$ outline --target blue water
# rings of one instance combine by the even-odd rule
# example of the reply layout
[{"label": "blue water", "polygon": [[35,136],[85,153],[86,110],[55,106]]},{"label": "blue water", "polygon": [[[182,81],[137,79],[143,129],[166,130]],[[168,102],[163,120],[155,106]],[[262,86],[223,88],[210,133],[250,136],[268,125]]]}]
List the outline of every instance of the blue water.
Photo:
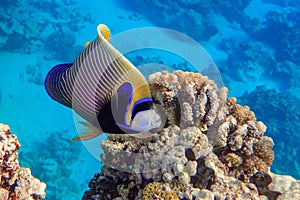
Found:
[{"label": "blue water", "polygon": [[[47,199],[80,199],[94,173],[99,172],[101,163],[87,151],[82,143],[69,143],[65,141],[77,135],[71,110],[51,100],[45,91],[43,83],[47,72],[57,63],[72,62],[83,48],[87,40],[93,40],[96,35],[96,26],[100,23],[104,23],[110,28],[112,36],[126,30],[151,26],[167,28],[178,31],[196,40],[204,47],[216,64],[221,74],[224,85],[228,87],[230,96],[236,96],[241,104],[250,106],[259,120],[265,122],[268,127],[266,135],[271,136],[275,143],[274,149],[276,157],[271,169],[273,172],[291,175],[298,179],[300,178],[300,127],[299,123],[300,113],[300,80],[300,20],[299,1],[287,0],[246,0],[235,2],[217,0],[217,1],[192,0],[160,1],[150,0],[146,1],[134,0],[95,1],[73,0],[62,1],[50,0],[43,1],[33,0],[5,0],[0,2],[0,110],[0,122],[10,125],[13,133],[17,134],[22,146],[18,157],[22,166],[31,168],[33,175],[47,183]],[[127,55],[134,64],[158,63],[185,70],[195,71],[190,64],[167,52],[140,50]],[[149,41],[154,38],[149,35]]]}]

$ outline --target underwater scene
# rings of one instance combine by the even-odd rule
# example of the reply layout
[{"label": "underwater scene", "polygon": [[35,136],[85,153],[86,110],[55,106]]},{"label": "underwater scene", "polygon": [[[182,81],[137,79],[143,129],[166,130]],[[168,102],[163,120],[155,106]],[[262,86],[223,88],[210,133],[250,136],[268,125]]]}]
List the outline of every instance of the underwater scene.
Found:
[{"label": "underwater scene", "polygon": [[187,199],[205,200],[223,199],[300,199],[300,121],[300,2],[293,0],[241,0],[237,1],[203,0],[118,0],[104,1],[64,0],[2,0],[0,4],[0,169],[1,176],[0,189],[0,199],[92,200]]}]

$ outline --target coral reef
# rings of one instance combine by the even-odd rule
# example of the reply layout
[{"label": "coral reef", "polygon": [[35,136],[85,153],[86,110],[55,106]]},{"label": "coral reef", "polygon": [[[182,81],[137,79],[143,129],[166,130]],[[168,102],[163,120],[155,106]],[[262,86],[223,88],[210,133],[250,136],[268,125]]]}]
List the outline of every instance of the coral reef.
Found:
[{"label": "coral reef", "polygon": [[145,200],[149,200],[154,198],[170,200],[180,200],[174,191],[169,191],[164,188],[163,184],[159,182],[152,182],[154,183],[150,183],[143,189],[142,194],[143,194],[142,199]]},{"label": "coral reef", "polygon": [[[166,121],[162,129],[150,135],[139,136],[129,135],[109,135],[107,139],[102,141],[103,154],[101,156],[104,165],[100,173],[95,175],[89,184],[90,190],[85,192],[83,199],[199,199],[260,199],[264,197],[271,199],[286,195],[291,190],[278,188],[279,181],[272,182],[274,175],[270,173],[270,167],[274,158],[272,139],[263,135],[267,127],[261,122],[256,120],[254,113],[248,107],[237,104],[235,98],[227,98],[227,88],[218,89],[213,81],[197,73],[177,71],[170,73],[165,71],[154,73],[149,76],[150,87],[154,101],[165,115]],[[297,194],[297,187],[290,186],[295,195]],[[277,180],[284,177],[276,175]]]},{"label": "coral reef", "polygon": [[268,89],[264,87],[258,87],[250,93],[245,93],[240,99],[240,103],[250,106],[255,113],[257,117],[264,120],[268,127],[266,134],[271,137],[272,137],[276,145],[274,147],[274,151],[277,152],[272,168],[273,171],[280,174],[289,174],[296,178],[300,179],[300,173],[299,175],[300,168],[298,164],[300,161],[298,154],[300,153],[299,142],[300,138],[299,131],[300,109],[299,99],[294,96],[294,91],[293,93],[287,92],[278,92],[272,89]]},{"label": "coral reef", "polygon": [[[80,143],[71,143],[67,141],[69,139],[65,130],[64,133],[58,132],[53,132],[49,134],[45,141],[36,142],[35,144],[39,151],[35,149],[30,149],[25,152],[21,152],[20,155],[22,158],[22,165],[31,168],[34,172],[36,177],[39,177],[47,183],[47,198],[52,200],[61,199],[61,197],[68,197],[74,199],[78,199],[78,191],[80,191],[79,185],[76,182],[72,176],[74,175],[74,170],[76,162],[85,162],[84,159],[78,157],[81,153],[82,148]],[[68,184],[64,184],[67,180]],[[66,173],[68,175],[66,178]]]},{"label": "coral reef", "polygon": [[263,79],[262,77],[269,73],[276,65],[275,59],[273,55],[272,50],[266,47],[263,43],[257,42],[251,42],[245,41],[238,44],[232,44],[233,41],[229,39],[223,39],[221,44],[221,48],[228,53],[226,66],[230,66],[230,69],[227,69],[230,77],[238,81],[249,82],[249,81],[260,82],[261,79]]},{"label": "coral reef", "polygon": [[[14,52],[20,52],[26,54],[43,52],[45,48],[47,51],[46,59],[56,59],[72,61],[78,54],[82,47],[75,46],[75,38],[74,34],[80,30],[84,23],[92,21],[89,13],[83,13],[77,5],[75,0],[70,0],[62,2],[58,1],[46,1],[42,3],[36,0],[25,2],[19,0],[15,1],[2,1],[0,4],[0,17],[1,21],[0,26],[0,49],[2,50]],[[64,49],[69,49],[67,54]]]},{"label": "coral reef", "polygon": [[252,85],[247,84],[253,87],[261,85],[266,85],[266,83],[272,87],[278,90],[299,90],[299,82],[297,81],[300,74],[296,68],[296,64],[290,61],[286,60],[279,62],[274,54],[274,50],[264,43],[263,42],[245,41],[235,41],[231,38],[232,39],[223,39],[220,44],[220,48],[224,51],[228,53],[227,59],[223,67],[223,72],[226,72],[226,76],[228,76],[231,81],[235,80],[243,83],[247,83],[252,82]]},{"label": "coral reef", "polygon": [[20,74],[19,77],[22,81],[27,81],[31,83],[33,83],[37,85],[42,85],[44,84],[44,80],[42,76],[43,75],[42,70],[41,64],[39,63],[34,64],[36,65],[27,65],[25,71]]},{"label": "coral reef", "polygon": [[299,199],[300,197],[300,191],[299,187],[300,185],[300,181],[298,180],[296,180],[290,176],[282,175],[278,175],[271,173],[270,174],[273,182],[269,185],[269,189],[274,191],[278,191],[282,193],[283,194],[278,196],[278,200],[297,199]]},{"label": "coral reef", "polygon": [[[230,46],[230,39],[221,46],[230,48],[235,49],[236,53],[232,54],[232,51],[228,57],[228,67],[233,63],[240,68],[239,71],[242,76],[247,78],[249,74],[248,72],[253,70],[257,71],[256,82],[259,80],[263,80],[266,82],[273,82],[271,85],[277,84],[278,90],[295,90],[299,91],[299,71],[297,68],[300,62],[299,55],[300,50],[299,47],[300,42],[299,19],[299,12],[297,8],[300,5],[295,5],[293,1],[276,1],[276,3],[288,6],[294,9],[289,9],[283,8],[279,10],[270,10],[261,17],[246,15],[240,23],[240,27],[246,32],[249,37],[248,41],[254,40],[253,44],[249,46],[255,47],[250,51],[246,49],[250,55],[249,59],[243,56],[243,52],[244,49],[235,45]],[[275,1],[266,0],[265,3],[275,3]],[[242,57],[238,59],[236,52],[237,53],[242,55]],[[257,44],[261,43],[260,48]],[[257,58],[255,62],[253,58]],[[240,71],[244,69],[244,73]],[[247,68],[242,68],[243,66]]]},{"label": "coral reef", "polygon": [[[194,38],[198,40],[205,41],[209,40],[210,38],[218,33],[218,29],[216,28],[213,20],[214,18],[212,14],[212,8],[215,3],[203,0],[191,1],[182,0],[174,1],[169,0],[165,1],[160,1],[150,0],[146,2],[134,1],[119,1],[120,5],[122,5],[125,9],[129,9],[139,13],[139,14],[143,15],[151,21],[158,26],[170,28],[182,31]],[[147,12],[143,11],[147,10]]]},{"label": "coral reef", "polygon": [[273,48],[275,52],[274,54],[277,61],[280,62],[286,60],[290,60],[296,64],[300,64],[300,60],[298,56],[300,51],[299,47],[300,39],[299,41],[300,36],[299,25],[300,22],[298,17],[299,15],[299,11],[295,9],[291,11],[288,10],[283,12],[275,11],[269,11],[263,19],[248,19],[243,22],[242,27],[255,39],[266,43]]},{"label": "coral reef", "polygon": [[8,125],[0,124],[0,172],[1,176],[0,191],[0,199],[5,200],[23,199],[30,200],[37,200],[44,199],[46,195],[45,192],[46,184],[35,178],[31,174],[31,170],[28,168],[21,168],[19,164],[17,151],[21,147],[16,135],[10,133],[10,129]]},{"label": "coral reef", "polygon": [[232,3],[234,2],[224,1],[219,0],[217,1],[213,1],[212,6],[215,12],[220,13],[229,21],[232,22],[238,22],[242,21],[245,16],[245,15],[244,11],[251,2],[251,0],[242,0]]}]

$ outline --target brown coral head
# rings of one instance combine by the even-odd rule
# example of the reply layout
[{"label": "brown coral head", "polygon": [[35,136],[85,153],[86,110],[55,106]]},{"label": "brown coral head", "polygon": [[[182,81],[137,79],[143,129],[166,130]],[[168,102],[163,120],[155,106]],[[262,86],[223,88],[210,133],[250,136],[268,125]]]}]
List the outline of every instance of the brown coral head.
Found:
[{"label": "brown coral head", "polygon": [[273,191],[268,188],[268,187],[272,182],[272,177],[267,173],[263,173],[257,172],[250,178],[250,182],[254,184],[257,188],[260,195],[264,195],[268,197],[268,199],[275,200],[281,193],[277,191]]}]

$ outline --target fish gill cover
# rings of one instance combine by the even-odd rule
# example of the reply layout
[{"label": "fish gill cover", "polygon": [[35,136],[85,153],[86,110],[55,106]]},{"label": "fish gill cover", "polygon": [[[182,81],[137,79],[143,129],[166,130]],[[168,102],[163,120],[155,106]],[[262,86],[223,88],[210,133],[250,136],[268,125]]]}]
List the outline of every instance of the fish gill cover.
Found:
[{"label": "fish gill cover", "polygon": [[[271,136],[274,141],[275,159],[271,167],[272,172],[283,174],[290,174],[299,180],[299,143],[297,131],[299,127],[299,55],[299,6],[297,1],[284,1],[260,0],[232,2],[220,1],[183,0],[171,1],[113,1],[107,2],[98,1],[87,3],[79,0],[57,1],[8,1],[1,1],[0,14],[2,20],[0,28],[1,61],[0,74],[1,93],[0,118],[1,122],[9,123],[23,145],[19,158],[22,166],[30,167],[34,176],[47,183],[47,199],[80,199],[89,179],[99,168],[99,164],[91,159],[89,155],[81,145],[67,142],[76,132],[68,110],[50,101],[43,89],[43,80],[50,67],[61,62],[72,62],[82,49],[87,39],[94,38],[94,30],[99,22],[108,24],[114,35],[130,28],[150,26],[162,26],[188,34],[201,43],[217,63],[225,84],[229,89],[229,96],[236,96],[238,102],[248,106],[255,112],[256,118],[263,121],[268,127],[264,135]],[[187,62],[165,51],[155,51],[142,49],[124,55],[136,66],[146,63],[149,71],[139,67],[147,79],[149,74],[169,68],[197,72],[195,68]],[[278,183],[286,179],[286,185],[298,186],[292,178],[272,175],[273,182],[270,187],[270,174],[259,173],[248,180],[253,184],[262,186],[257,188],[260,194],[267,193],[269,198],[275,198],[281,189]],[[93,188],[98,188],[97,181],[102,184],[117,180],[116,177],[129,177],[121,171],[105,179],[102,174],[109,174],[112,169],[103,168],[102,173],[89,184]],[[143,185],[145,193],[155,190],[175,198],[178,194],[165,192],[165,184],[154,181],[147,186]],[[232,168],[237,167],[242,162],[241,155],[230,154],[222,161]],[[199,169],[206,175],[205,182],[198,181],[201,186],[210,183],[214,173],[209,167]],[[127,191],[126,182],[117,187],[120,195],[125,197]],[[282,191],[281,199],[297,199],[297,196],[289,197]],[[194,156],[189,149],[186,153],[189,160]],[[202,188],[199,197],[203,198],[203,191],[211,197],[206,190]],[[203,160],[196,166],[209,166]],[[195,162],[185,165],[194,169]],[[97,189],[91,189],[90,194],[97,194]],[[94,155],[98,158],[101,153],[97,151]],[[118,50],[122,48],[111,42]],[[267,150],[272,145],[268,141]],[[93,143],[99,146],[99,140]]]}]

